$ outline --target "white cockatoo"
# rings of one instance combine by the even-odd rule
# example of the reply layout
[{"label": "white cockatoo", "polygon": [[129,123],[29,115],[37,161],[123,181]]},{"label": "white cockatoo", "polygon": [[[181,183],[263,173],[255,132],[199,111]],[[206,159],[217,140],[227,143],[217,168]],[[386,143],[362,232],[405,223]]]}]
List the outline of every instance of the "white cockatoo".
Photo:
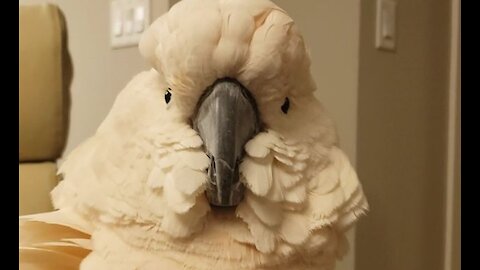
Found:
[{"label": "white cockatoo", "polygon": [[286,12],[268,0],[182,0],[154,22],[143,35],[139,47],[141,53],[154,67],[137,75],[118,96],[112,109],[95,134],[74,150],[62,165],[59,172],[64,178],[50,194],[57,211],[20,217],[20,266],[24,269],[59,269],[70,267],[84,269],[226,269],[334,269],[336,261],[349,250],[345,233],[369,207],[354,169],[338,145],[334,125],[314,96],[315,85],[311,76],[309,56],[300,32]]}]

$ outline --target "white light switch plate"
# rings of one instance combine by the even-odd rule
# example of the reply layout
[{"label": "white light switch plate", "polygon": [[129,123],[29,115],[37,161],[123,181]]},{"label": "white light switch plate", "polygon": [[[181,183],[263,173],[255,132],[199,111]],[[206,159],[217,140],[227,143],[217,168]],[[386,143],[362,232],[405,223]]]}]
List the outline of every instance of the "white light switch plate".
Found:
[{"label": "white light switch plate", "polygon": [[375,45],[377,49],[380,49],[394,51],[396,47],[397,38],[396,35],[396,13],[397,5],[396,1],[392,0],[377,0],[376,15],[376,30]]},{"label": "white light switch plate", "polygon": [[112,48],[121,48],[134,46],[138,45],[141,36],[150,23],[150,0],[110,0],[110,43]]}]

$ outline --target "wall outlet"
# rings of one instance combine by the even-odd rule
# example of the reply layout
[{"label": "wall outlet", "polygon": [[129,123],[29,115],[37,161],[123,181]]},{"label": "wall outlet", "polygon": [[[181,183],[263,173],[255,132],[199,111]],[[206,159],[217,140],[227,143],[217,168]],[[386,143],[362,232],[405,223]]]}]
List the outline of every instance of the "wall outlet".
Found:
[{"label": "wall outlet", "polygon": [[396,1],[392,0],[377,0],[376,21],[376,34],[375,45],[377,49],[381,49],[385,50],[394,51],[396,47],[397,38],[396,33],[396,13],[397,5]]}]

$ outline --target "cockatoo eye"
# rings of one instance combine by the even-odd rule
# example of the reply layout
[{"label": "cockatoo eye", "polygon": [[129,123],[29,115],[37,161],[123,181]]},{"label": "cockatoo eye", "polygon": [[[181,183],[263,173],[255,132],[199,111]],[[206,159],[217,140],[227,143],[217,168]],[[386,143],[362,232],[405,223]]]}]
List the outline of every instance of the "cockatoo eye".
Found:
[{"label": "cockatoo eye", "polygon": [[284,102],[282,106],[281,107],[281,111],[282,109],[283,113],[287,114],[287,113],[289,109],[290,104],[289,99],[290,98],[286,97]]},{"label": "cockatoo eye", "polygon": [[172,95],[170,91],[171,91],[171,88],[168,88],[165,93],[165,101],[167,105],[170,101],[171,99],[171,97]]}]

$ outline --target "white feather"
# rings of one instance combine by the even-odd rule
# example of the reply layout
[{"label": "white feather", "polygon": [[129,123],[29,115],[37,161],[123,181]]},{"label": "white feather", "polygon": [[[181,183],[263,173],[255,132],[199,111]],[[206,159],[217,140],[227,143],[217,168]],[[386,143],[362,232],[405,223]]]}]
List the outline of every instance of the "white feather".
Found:
[{"label": "white feather", "polygon": [[285,200],[290,203],[298,204],[302,203],[306,200],[307,194],[307,185],[306,183],[302,181],[296,185],[286,190]]},{"label": "white feather", "polygon": [[191,209],[195,204],[195,196],[185,194],[178,190],[175,183],[176,179],[172,173],[168,173],[164,183],[164,191],[163,193],[165,197],[167,206],[175,213],[185,213]]},{"label": "white feather", "polygon": [[174,181],[176,190],[177,190],[188,196],[196,195],[200,192],[204,190],[204,185],[207,180],[207,175],[203,172],[198,171],[185,167],[176,166],[172,172],[172,176],[175,180]]},{"label": "white feather", "polygon": [[246,183],[249,187],[251,191],[255,194],[259,196],[265,196],[271,188],[272,184],[272,163],[273,157],[270,155],[263,159],[256,159],[248,157],[245,157],[239,168],[240,173],[245,177]]},{"label": "white feather", "polygon": [[201,197],[199,197],[193,208],[191,208],[189,212],[185,214],[179,214],[175,212],[171,211],[166,211],[162,222],[161,229],[169,234],[174,237],[187,237],[196,232],[202,229],[204,220],[202,219],[209,210],[210,208],[207,202]]},{"label": "white feather", "polygon": [[345,200],[343,192],[339,187],[331,192],[323,195],[317,194],[313,192],[310,192],[309,200],[309,204],[312,206],[315,217],[326,217],[332,214],[335,210],[339,208]]},{"label": "white feather", "polygon": [[282,186],[280,181],[277,180],[279,179],[274,179],[276,180],[272,181],[272,186],[270,190],[265,197],[272,201],[277,202],[282,202],[285,200],[285,196],[284,187]]},{"label": "white feather", "polygon": [[290,212],[286,212],[284,220],[281,224],[279,229],[280,237],[287,242],[294,245],[300,245],[304,243],[307,239],[310,234],[309,227],[309,221],[308,217],[298,214]]},{"label": "white feather", "polygon": [[216,68],[218,78],[219,77],[232,77],[237,75],[235,72],[239,67],[243,65],[246,56],[248,52],[248,44],[241,38],[245,39],[245,36],[250,36],[254,29],[253,19],[240,13],[228,13],[224,19],[225,22],[222,31],[222,35],[217,46],[214,51],[212,59]]},{"label": "white feather", "polygon": [[272,140],[274,140],[274,138],[271,133],[262,132],[258,134],[245,145],[245,149],[249,156],[257,158],[265,158],[270,152],[270,148],[273,144],[272,145]]},{"label": "white feather", "polygon": [[208,156],[204,152],[199,149],[188,149],[190,150],[185,150],[176,152],[179,158],[185,165],[194,170],[200,171],[204,171],[209,165],[210,160],[209,160]]},{"label": "white feather", "polygon": [[164,179],[166,177],[164,172],[160,168],[156,167],[154,167],[149,176],[147,182],[147,186],[148,186],[153,189],[159,189],[163,187]]},{"label": "white feather", "polygon": [[182,140],[177,144],[181,146],[177,148],[183,149],[188,148],[197,148],[203,145],[203,142],[201,138],[197,135],[195,136],[189,137]]},{"label": "white feather", "polygon": [[293,158],[296,154],[296,152],[285,145],[280,146],[277,144],[275,146],[274,144],[273,150],[277,153],[275,154],[281,157],[279,158],[289,159]]},{"label": "white feather", "polygon": [[234,222],[228,227],[228,231],[230,235],[234,240],[239,242],[242,243],[255,245],[255,241],[246,224],[247,223],[241,222]]},{"label": "white feather", "polygon": [[274,181],[279,182],[283,188],[287,188],[287,189],[291,187],[297,183],[302,179],[302,175],[300,173],[290,172],[284,165],[280,164],[274,163],[273,170],[272,172]]},{"label": "white feather", "polygon": [[265,225],[272,226],[276,226],[282,221],[283,213],[280,203],[276,203],[255,195],[249,192],[245,196],[246,202],[250,207],[256,215],[260,221],[262,221]]},{"label": "white feather", "polygon": [[168,169],[175,165],[178,161],[178,156],[173,154],[169,154],[160,158],[155,162],[157,166],[165,170],[166,169]]},{"label": "white feather", "polygon": [[294,165],[294,161],[289,157],[277,152],[275,152],[274,155],[275,159],[280,162],[290,167]]},{"label": "white feather", "polygon": [[326,194],[330,192],[339,185],[339,177],[338,172],[334,166],[330,165],[323,169],[321,173],[316,176],[313,180],[311,181],[316,183],[314,190],[316,194]]},{"label": "white feather", "polygon": [[161,190],[155,189],[157,190],[152,190],[148,192],[145,199],[144,199],[147,206],[147,211],[150,215],[154,215],[158,218],[163,218],[165,210],[168,207],[165,207],[165,198],[163,194],[163,190]]},{"label": "white feather", "polygon": [[276,239],[275,241],[275,234],[270,230],[265,227],[255,216],[252,209],[246,204],[240,204],[237,208],[236,212],[238,216],[244,220],[248,225],[248,227],[254,239],[256,248],[263,253],[270,253],[274,251]]}]

